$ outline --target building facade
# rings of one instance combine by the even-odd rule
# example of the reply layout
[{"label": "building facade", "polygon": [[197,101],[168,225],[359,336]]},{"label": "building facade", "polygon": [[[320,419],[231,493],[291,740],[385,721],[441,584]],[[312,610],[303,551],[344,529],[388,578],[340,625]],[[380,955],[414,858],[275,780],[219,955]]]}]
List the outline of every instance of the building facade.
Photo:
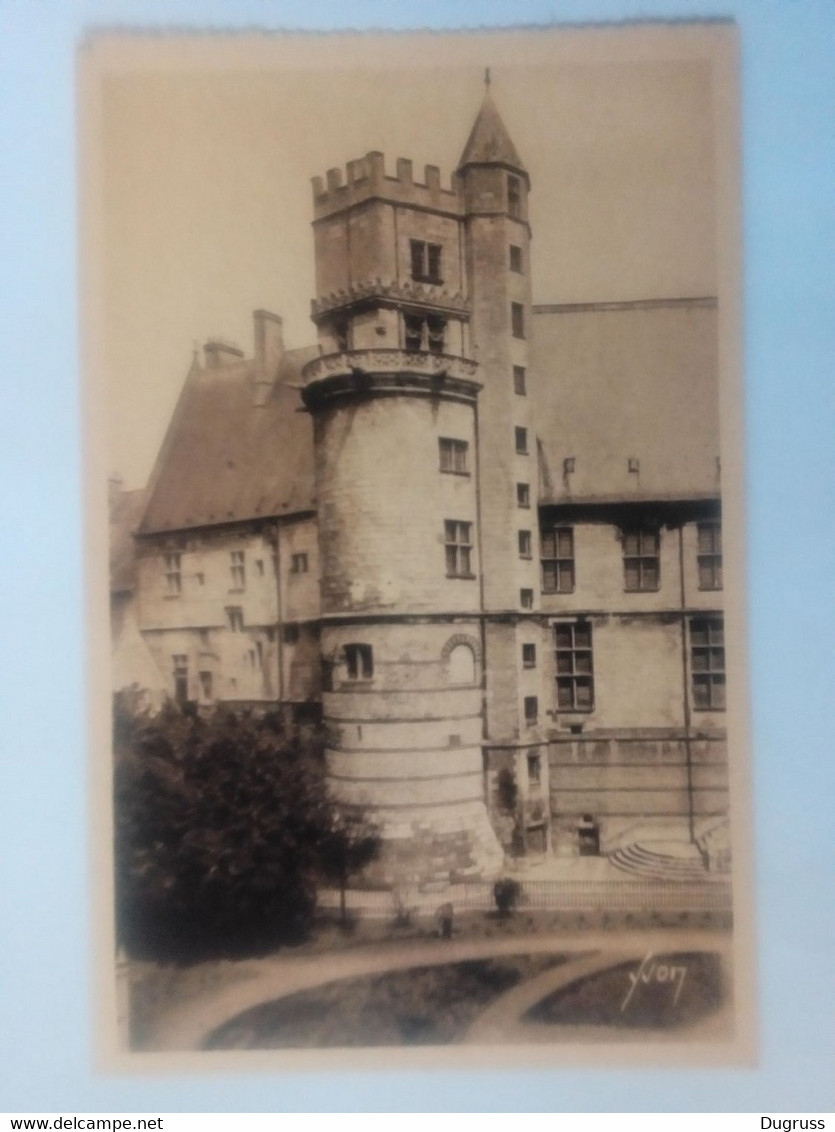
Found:
[{"label": "building facade", "polygon": [[436,880],[495,874],[508,854],[577,853],[579,827],[592,827],[604,850],[620,845],[638,825],[675,826],[693,840],[728,816],[715,299],[709,297],[565,306],[532,304],[529,177],[488,92],[449,185],[428,165],[420,181],[405,159],[390,173],[376,151],[313,182],[316,346],[286,352],[278,317],[256,311],[253,358],[220,341],[207,344],[203,366],[195,359],[155,468],[136,538],[136,624],[174,699],[256,705],[284,704],[323,717],[330,788],[342,806],[360,808],[382,829],[384,876]]}]

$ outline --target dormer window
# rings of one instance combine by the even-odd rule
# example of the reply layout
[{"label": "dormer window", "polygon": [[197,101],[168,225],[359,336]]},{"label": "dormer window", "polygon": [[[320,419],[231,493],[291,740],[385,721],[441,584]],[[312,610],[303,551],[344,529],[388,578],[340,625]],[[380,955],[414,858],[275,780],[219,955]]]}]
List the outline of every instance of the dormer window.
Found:
[{"label": "dormer window", "polygon": [[412,280],[437,284],[442,282],[441,270],[442,254],[442,246],[418,240],[411,240],[410,244]]}]

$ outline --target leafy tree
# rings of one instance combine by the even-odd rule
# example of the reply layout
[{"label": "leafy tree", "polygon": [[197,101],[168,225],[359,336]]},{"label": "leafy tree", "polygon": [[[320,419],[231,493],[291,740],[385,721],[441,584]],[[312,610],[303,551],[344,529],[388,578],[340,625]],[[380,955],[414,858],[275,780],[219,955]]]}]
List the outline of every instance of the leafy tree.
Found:
[{"label": "leafy tree", "polygon": [[352,838],[342,829],[326,794],[319,735],[314,729],[288,728],[277,714],[258,719],[220,709],[206,717],[170,706],[154,718],[133,712],[129,696],[117,696],[114,717],[117,918],[120,939],[133,954],[182,960],[211,955],[234,955],[262,951],[281,942],[302,940],[309,929],[315,905],[317,877],[343,854],[346,879],[356,866]]}]

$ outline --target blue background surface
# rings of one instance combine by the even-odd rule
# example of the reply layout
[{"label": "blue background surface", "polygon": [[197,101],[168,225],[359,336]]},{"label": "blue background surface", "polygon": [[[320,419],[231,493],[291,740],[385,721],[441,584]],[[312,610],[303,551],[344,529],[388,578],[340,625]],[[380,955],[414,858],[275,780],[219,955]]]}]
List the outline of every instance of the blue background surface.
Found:
[{"label": "blue background surface", "polygon": [[[692,1111],[795,1112],[833,1109],[833,821],[835,767],[827,727],[835,682],[832,648],[835,490],[833,214],[835,167],[835,5],[829,0],[726,0],[711,4],[687,0],[545,0],[339,4],[270,0],[78,3],[40,0],[0,0],[0,201],[2,205],[2,501],[2,781],[0,1110],[73,1112],[445,1110],[476,1111]],[[132,1077],[98,1074],[92,1069],[87,784],[83,705],[82,535],[77,336],[74,50],[82,31],[92,25],[335,27],[471,26],[641,18],[733,16],[741,26],[745,275],[749,600],[761,1032],[760,1065],[752,1070],[653,1071],[413,1072]]]}]

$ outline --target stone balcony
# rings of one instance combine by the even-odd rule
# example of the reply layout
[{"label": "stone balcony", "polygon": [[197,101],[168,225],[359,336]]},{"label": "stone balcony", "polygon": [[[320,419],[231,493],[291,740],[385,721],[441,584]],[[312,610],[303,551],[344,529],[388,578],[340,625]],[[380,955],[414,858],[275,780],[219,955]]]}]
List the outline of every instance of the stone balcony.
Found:
[{"label": "stone balcony", "polygon": [[478,362],[457,355],[384,348],[377,348],[324,355],[309,362],[302,371],[303,386],[302,395],[308,408],[325,401],[352,396],[380,396],[397,394],[417,396],[436,396],[473,403],[482,385],[474,379],[478,369]]}]

